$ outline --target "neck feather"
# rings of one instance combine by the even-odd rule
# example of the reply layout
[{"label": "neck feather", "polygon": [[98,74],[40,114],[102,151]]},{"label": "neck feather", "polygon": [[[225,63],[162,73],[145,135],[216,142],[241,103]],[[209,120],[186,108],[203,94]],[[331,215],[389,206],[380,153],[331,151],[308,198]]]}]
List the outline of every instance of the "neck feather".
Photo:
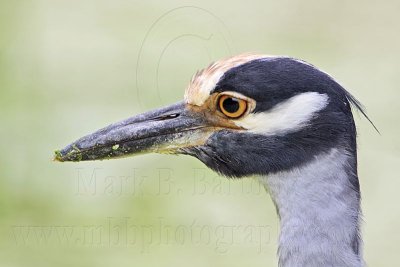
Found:
[{"label": "neck feather", "polygon": [[363,266],[361,253],[359,233],[360,199],[356,166],[356,155],[345,150],[333,149],[328,153],[319,155],[311,162],[300,167],[266,176],[261,178],[262,183],[266,186],[276,206],[280,220],[281,231],[279,241],[279,265],[283,267],[346,266],[358,267]]}]

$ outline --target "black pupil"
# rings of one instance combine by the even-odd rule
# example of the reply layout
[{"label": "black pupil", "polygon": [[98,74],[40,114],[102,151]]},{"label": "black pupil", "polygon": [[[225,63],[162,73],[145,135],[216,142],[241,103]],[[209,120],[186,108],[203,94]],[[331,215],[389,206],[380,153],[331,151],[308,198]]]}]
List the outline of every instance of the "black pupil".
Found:
[{"label": "black pupil", "polygon": [[239,102],[239,100],[235,98],[226,98],[223,102],[222,104],[225,111],[229,113],[234,113],[238,111],[240,107]]}]

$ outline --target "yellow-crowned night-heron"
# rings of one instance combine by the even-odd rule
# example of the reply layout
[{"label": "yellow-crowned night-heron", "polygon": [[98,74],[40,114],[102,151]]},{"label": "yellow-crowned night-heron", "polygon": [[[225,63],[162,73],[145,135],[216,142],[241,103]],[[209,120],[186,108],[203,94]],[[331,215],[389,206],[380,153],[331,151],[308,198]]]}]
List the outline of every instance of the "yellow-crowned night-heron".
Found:
[{"label": "yellow-crowned night-heron", "polygon": [[308,63],[288,57],[275,57],[260,55],[239,55],[213,64],[194,75],[185,93],[184,101],[118,122],[80,139],[55,154],[58,161],[79,161],[108,159],[145,152],[153,152],[192,155],[212,169],[228,177],[243,177],[256,175],[269,191],[274,202],[280,219],[279,262],[282,267],[305,266],[309,267],[318,266],[363,266],[359,226],[360,216],[360,191],[357,172],[356,130],[351,110],[351,104],[363,112],[358,101],[331,77]]}]

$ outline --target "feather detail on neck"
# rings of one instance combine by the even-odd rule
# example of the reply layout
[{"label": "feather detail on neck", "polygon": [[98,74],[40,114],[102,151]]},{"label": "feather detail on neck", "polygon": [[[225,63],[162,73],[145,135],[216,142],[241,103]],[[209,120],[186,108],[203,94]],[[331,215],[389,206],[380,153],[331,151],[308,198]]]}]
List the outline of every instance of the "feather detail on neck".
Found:
[{"label": "feather detail on neck", "polygon": [[361,251],[361,241],[359,236],[360,204],[360,197],[356,167],[356,156],[344,149],[333,149],[328,153],[317,155],[311,162],[288,171],[283,171],[259,178],[269,192],[276,206],[280,220],[281,231],[279,241],[279,265],[283,267],[345,266],[358,267],[363,266]]}]

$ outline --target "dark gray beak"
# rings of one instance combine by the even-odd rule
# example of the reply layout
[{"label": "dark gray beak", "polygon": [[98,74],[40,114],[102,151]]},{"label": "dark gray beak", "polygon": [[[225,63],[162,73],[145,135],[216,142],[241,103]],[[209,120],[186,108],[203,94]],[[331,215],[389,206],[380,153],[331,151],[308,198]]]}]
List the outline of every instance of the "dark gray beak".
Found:
[{"label": "dark gray beak", "polygon": [[202,115],[187,108],[183,102],[182,102],[163,108],[141,114],[120,122],[108,126],[84,137],[67,146],[63,149],[55,152],[55,160],[63,162],[66,161],[76,161],[99,160],[127,156],[140,153],[154,152],[163,153],[178,153],[180,149],[204,144],[213,131],[213,127],[208,123]]}]

